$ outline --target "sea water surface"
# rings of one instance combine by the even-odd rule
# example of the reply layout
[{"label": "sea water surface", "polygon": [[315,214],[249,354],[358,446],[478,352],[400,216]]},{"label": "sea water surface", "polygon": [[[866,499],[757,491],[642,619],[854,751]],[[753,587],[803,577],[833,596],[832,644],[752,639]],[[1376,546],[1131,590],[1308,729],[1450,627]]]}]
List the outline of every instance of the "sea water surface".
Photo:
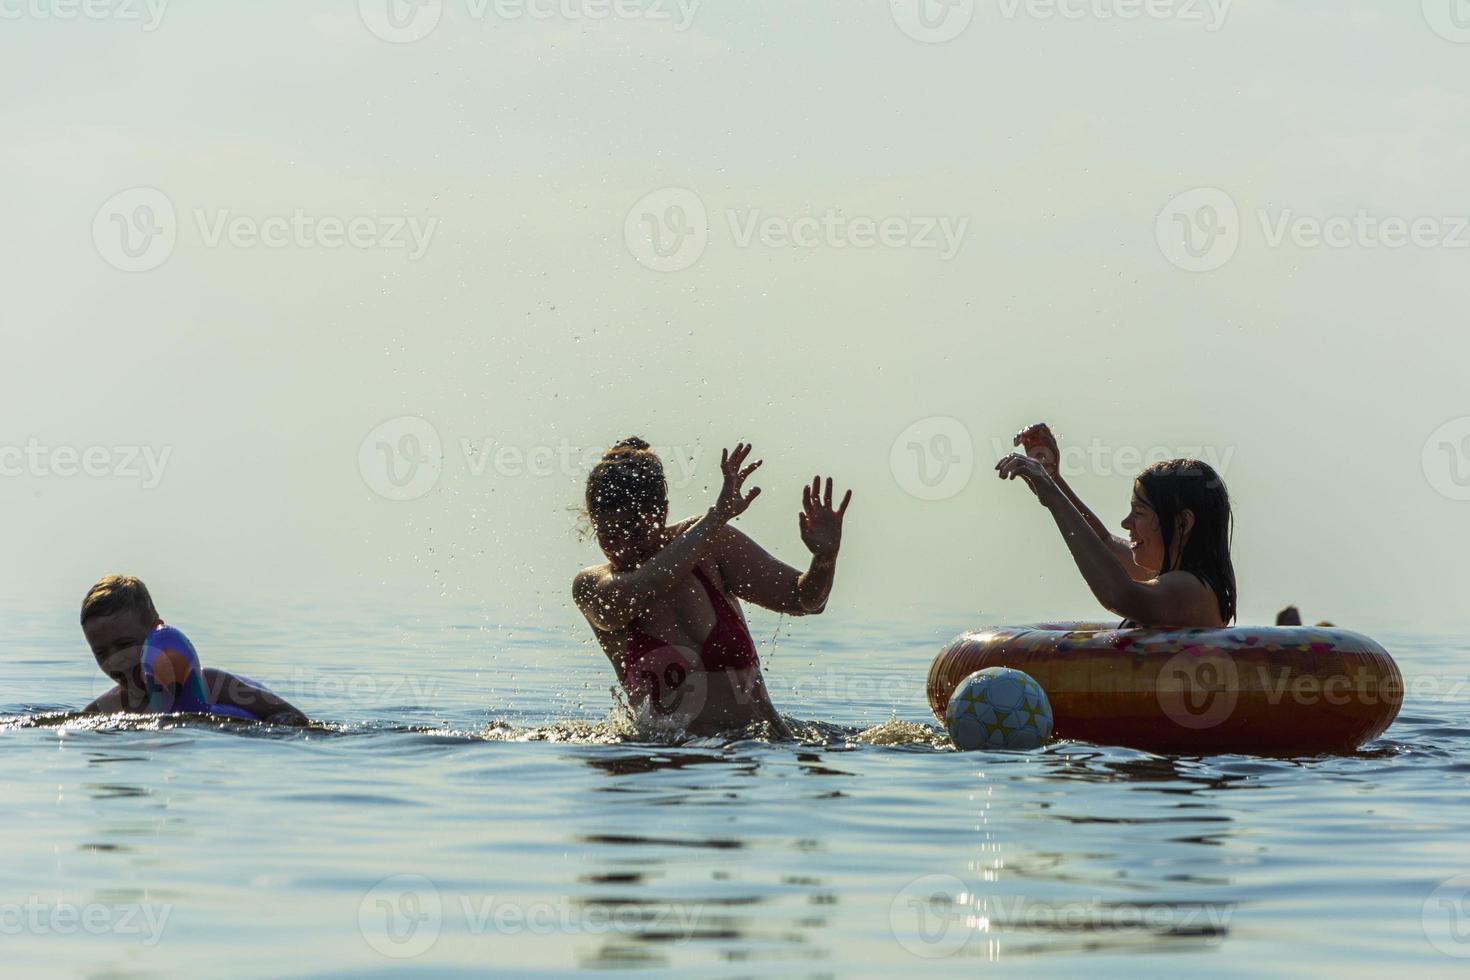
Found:
[{"label": "sea water surface", "polygon": [[1470,968],[1470,684],[1470,642],[1381,634],[1407,675],[1408,699],[1396,725],[1357,756],[1328,758],[1166,757],[1112,747],[1063,742],[1034,753],[955,753],[933,723],[922,692],[929,660],[967,622],[961,614],[908,623],[752,618],[776,702],[804,734],[800,744],[706,740],[673,746],[636,740],[617,710],[608,664],[558,609],[550,626],[514,625],[482,610],[429,607],[416,616],[357,609],[291,608],[180,620],[206,662],[268,683],[324,724],[304,732],[196,721],[67,719],[106,686],[68,617],[18,612],[0,665],[4,865],[0,877],[0,941],[6,976],[552,976],[633,970],[655,976],[1320,975],[1466,975]]}]

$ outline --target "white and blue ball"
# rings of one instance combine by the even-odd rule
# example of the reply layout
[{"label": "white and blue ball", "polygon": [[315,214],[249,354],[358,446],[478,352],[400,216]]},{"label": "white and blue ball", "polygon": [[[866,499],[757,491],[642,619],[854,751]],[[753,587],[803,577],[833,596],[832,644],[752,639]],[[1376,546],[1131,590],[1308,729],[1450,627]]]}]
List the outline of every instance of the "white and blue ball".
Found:
[{"label": "white and blue ball", "polygon": [[970,674],[955,689],[948,703],[945,715],[946,727],[953,742],[962,752],[983,749],[1029,750],[1040,747],[1050,739],[1053,729],[1053,713],[1045,693],[1036,680],[1024,672],[1012,668],[992,667]]}]

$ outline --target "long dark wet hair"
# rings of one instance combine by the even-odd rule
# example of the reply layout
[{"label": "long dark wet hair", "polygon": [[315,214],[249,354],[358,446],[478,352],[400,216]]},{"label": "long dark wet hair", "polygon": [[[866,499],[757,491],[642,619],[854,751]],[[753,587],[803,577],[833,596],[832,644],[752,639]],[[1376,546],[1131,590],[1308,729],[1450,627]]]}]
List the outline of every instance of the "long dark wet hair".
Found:
[{"label": "long dark wet hair", "polygon": [[[1237,617],[1237,585],[1230,551],[1233,532],[1233,515],[1228,493],[1223,481],[1212,467],[1198,460],[1180,459],[1152,464],[1137,477],[1137,484],[1158,518],[1163,544],[1164,557],[1160,575],[1172,571],[1192,573],[1215,593],[1222,619],[1227,624]],[[1194,524],[1179,554],[1177,567],[1172,563],[1173,543],[1178,515],[1187,510],[1194,514]]]}]

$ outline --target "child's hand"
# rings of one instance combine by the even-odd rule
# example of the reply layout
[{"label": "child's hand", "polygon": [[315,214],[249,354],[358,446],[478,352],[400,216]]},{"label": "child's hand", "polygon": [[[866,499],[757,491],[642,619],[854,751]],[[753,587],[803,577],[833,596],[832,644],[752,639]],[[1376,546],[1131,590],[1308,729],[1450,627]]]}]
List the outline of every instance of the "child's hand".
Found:
[{"label": "child's hand", "polygon": [[1062,498],[1060,491],[1043,464],[1034,458],[1013,453],[1008,455],[998,462],[996,470],[1000,479],[1022,479],[1036,495],[1039,501],[1047,506]]},{"label": "child's hand", "polygon": [[1055,480],[1059,472],[1059,449],[1057,441],[1046,422],[1040,422],[1027,427],[1015,436],[1013,445],[1022,449],[1025,455],[1042,464],[1048,474]]}]

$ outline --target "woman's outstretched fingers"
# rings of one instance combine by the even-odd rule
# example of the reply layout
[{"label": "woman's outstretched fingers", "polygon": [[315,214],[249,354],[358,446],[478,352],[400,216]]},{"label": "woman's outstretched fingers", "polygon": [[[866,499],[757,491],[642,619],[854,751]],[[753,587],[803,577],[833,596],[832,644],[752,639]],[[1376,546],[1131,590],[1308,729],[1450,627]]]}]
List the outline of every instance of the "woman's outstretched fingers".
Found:
[{"label": "woman's outstretched fingers", "polygon": [[738,471],[753,448],[751,445],[741,442],[732,449],[722,451],[721,468],[724,473],[730,474]]}]

